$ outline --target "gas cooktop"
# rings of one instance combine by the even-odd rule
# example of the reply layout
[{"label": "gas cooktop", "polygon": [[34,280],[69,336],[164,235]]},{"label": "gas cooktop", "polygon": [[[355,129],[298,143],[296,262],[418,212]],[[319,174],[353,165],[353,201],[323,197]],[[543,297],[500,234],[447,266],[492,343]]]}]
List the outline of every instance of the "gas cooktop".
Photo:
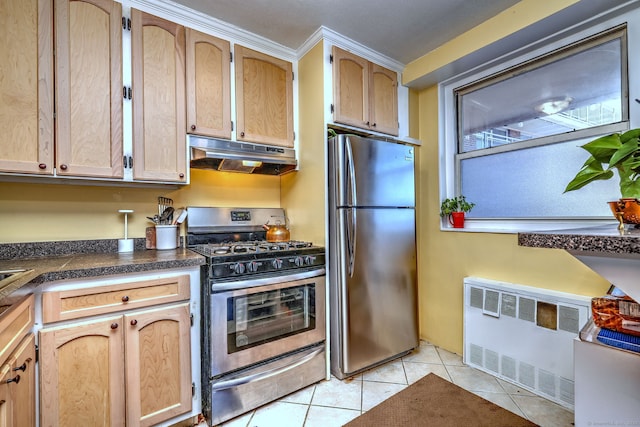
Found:
[{"label": "gas cooktop", "polygon": [[273,242],[261,241],[240,241],[242,242],[198,244],[190,248],[201,255],[211,257],[225,255],[256,254],[265,254],[278,253],[285,251],[312,247],[312,242],[296,241]]}]

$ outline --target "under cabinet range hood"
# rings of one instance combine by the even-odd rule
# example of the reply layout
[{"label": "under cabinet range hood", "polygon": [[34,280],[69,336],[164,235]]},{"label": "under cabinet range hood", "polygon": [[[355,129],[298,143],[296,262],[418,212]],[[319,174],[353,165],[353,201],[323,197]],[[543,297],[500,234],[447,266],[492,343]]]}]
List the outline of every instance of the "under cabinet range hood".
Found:
[{"label": "under cabinet range hood", "polygon": [[281,175],[296,169],[297,163],[294,149],[285,147],[267,145],[193,136],[189,136],[190,156],[190,168],[216,170],[220,171],[272,175]]}]

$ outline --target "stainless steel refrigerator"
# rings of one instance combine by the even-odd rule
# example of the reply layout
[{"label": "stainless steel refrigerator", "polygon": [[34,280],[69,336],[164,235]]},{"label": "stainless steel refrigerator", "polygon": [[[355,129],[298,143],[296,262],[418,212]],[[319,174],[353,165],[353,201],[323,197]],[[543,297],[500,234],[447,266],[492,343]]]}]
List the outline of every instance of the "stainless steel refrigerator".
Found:
[{"label": "stainless steel refrigerator", "polygon": [[417,312],[414,147],[398,143],[349,135],[339,135],[329,140],[329,257],[331,373],[341,379],[407,353],[419,345]]}]

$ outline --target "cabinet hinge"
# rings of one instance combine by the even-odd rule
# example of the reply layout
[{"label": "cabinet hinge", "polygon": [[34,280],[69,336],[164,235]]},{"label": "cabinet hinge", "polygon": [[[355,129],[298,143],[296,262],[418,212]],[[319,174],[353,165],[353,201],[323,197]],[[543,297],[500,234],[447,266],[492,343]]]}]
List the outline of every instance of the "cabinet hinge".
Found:
[{"label": "cabinet hinge", "polygon": [[294,131],[293,133],[293,139],[295,142],[296,139],[296,135]]},{"label": "cabinet hinge", "polygon": [[234,123],[235,122],[231,121],[231,131],[235,130],[234,129]]},{"label": "cabinet hinge", "polygon": [[230,62],[233,62],[233,52],[230,52]]},{"label": "cabinet hinge", "polygon": [[334,59],[332,54],[330,54],[330,59],[329,57],[330,61],[330,65],[331,64],[333,63],[333,59]]},{"label": "cabinet hinge", "polygon": [[194,316],[192,312],[190,315],[190,325],[193,326],[194,324]]},{"label": "cabinet hinge", "polygon": [[295,74],[296,73],[292,72],[292,81],[296,80],[295,79]]},{"label": "cabinet hinge", "polygon": [[128,31],[132,30],[131,29],[131,20],[128,18],[124,16],[122,18],[122,26],[123,30]]},{"label": "cabinet hinge", "polygon": [[192,397],[195,396],[195,383],[192,382]]},{"label": "cabinet hinge", "polygon": [[334,113],[334,106],[332,103],[330,106],[330,112],[333,113]]},{"label": "cabinet hinge", "polygon": [[38,345],[35,345],[35,363],[38,363],[39,361],[39,349]]},{"label": "cabinet hinge", "polygon": [[131,87],[129,87],[123,86],[123,99],[126,99],[131,100],[132,98],[132,92]]}]

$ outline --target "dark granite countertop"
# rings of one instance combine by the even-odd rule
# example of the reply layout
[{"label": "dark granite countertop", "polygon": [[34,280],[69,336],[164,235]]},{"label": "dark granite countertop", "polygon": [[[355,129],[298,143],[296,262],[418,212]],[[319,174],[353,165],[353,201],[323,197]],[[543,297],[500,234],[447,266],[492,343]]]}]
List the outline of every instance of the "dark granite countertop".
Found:
[{"label": "dark granite countertop", "polygon": [[579,252],[598,253],[609,256],[635,256],[640,255],[640,230],[626,225],[625,230],[620,232],[617,228],[617,223],[612,224],[574,229],[558,230],[538,232],[526,232],[518,234],[518,242],[519,246],[562,249],[572,252]]},{"label": "dark granite countertop", "polygon": [[[83,241],[83,244],[76,242],[66,245],[62,242],[45,242],[21,244],[6,244],[0,245],[0,266],[0,271],[9,270],[27,270],[16,274],[0,282],[0,302],[5,298],[26,293],[26,289],[31,289],[42,284],[54,281],[152,271],[198,266],[205,263],[205,258],[187,249],[181,248],[173,250],[144,250],[144,243],[136,242],[134,253],[117,253],[117,240],[114,247],[113,241]],[[84,253],[74,253],[79,250],[84,250]],[[52,247],[55,251],[56,255],[51,254]],[[45,255],[35,257],[36,253]]]}]

